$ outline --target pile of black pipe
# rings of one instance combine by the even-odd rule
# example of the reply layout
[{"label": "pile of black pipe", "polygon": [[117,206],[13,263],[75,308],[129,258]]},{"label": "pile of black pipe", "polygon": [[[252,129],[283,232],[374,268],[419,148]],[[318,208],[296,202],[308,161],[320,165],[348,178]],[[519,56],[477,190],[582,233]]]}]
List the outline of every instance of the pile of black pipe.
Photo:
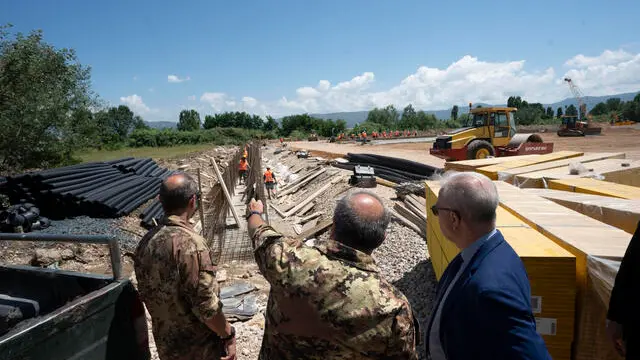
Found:
[{"label": "pile of black pipe", "polygon": [[49,227],[51,223],[49,219],[43,216],[40,216],[40,210],[34,204],[28,203],[13,205],[4,210],[0,211],[0,231],[3,232],[31,232],[30,231],[43,229]]},{"label": "pile of black pipe", "polygon": [[147,229],[150,229],[156,226],[161,220],[164,216],[164,212],[160,202],[156,199],[146,208],[141,212],[139,216],[141,220],[140,225],[141,226]]},{"label": "pile of black pipe", "polygon": [[160,183],[173,172],[159,166],[150,158],[125,158],[106,162],[93,162],[29,173],[7,178],[1,191],[9,197],[11,204],[21,204],[28,203],[35,204],[48,218],[59,219],[83,215],[101,218],[114,218],[127,215],[144,203],[158,194]]},{"label": "pile of black pipe", "polygon": [[355,154],[349,153],[346,155],[347,163],[335,163],[334,166],[342,169],[353,170],[356,165],[367,166],[374,167],[375,175],[386,180],[398,183],[410,182],[430,179],[434,175],[441,173],[442,169],[409,160],[372,154]]}]

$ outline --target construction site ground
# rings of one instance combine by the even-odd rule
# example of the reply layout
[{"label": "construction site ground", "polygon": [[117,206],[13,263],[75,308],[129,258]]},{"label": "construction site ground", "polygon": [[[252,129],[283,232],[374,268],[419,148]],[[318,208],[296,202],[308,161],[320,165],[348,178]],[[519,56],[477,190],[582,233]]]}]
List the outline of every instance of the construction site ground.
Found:
[{"label": "construction site ground", "polygon": [[[630,159],[640,159],[640,124],[629,126],[622,126],[612,127],[607,124],[596,124],[603,127],[602,135],[581,137],[558,137],[553,129],[543,129],[548,131],[540,133],[544,142],[554,142],[554,151],[568,150],[588,152],[625,152]],[[438,167],[443,167],[445,161],[430,155],[431,141],[417,143],[413,142],[409,143],[378,144],[374,145],[353,142],[335,143],[320,140],[311,142],[305,141],[288,143],[292,149],[305,149],[311,151],[313,156],[318,156],[330,158],[339,157],[348,153],[369,153],[401,158],[415,161]]]},{"label": "construction site ground", "polygon": [[[321,141],[288,143],[288,150],[275,154],[279,146],[273,143],[262,149],[263,168],[268,165],[274,169],[280,188],[286,190],[287,181],[280,172],[296,172],[300,176],[314,172],[321,168],[326,168],[325,172],[298,190],[271,202],[280,210],[284,211],[306,200],[333,179],[342,176],[346,177],[322,192],[314,201],[315,205],[304,212],[305,217],[317,212],[321,214],[310,222],[318,224],[331,217],[337,200],[351,190],[346,179],[350,172],[330,167],[314,157],[333,158],[349,153],[370,153],[412,160],[439,167],[443,167],[444,161],[429,155],[430,142],[376,145],[349,143],[338,144]],[[429,259],[424,236],[398,222],[392,222],[389,227],[387,238],[374,255],[383,277],[398,287],[408,297],[423,329],[431,310],[436,282],[434,273]],[[108,251],[104,247],[92,245],[50,245],[0,242],[0,263],[23,264],[35,263],[71,270],[110,274]],[[269,290],[268,282],[261,276],[255,263],[250,259],[244,261],[236,260],[220,263],[218,275],[220,286],[227,286],[237,282],[248,282],[255,286],[259,311],[252,319],[234,324],[237,330],[238,358],[244,360],[257,359],[264,329],[264,316]],[[138,214],[144,206],[129,216],[118,219],[96,219],[86,218],[68,219],[51,228],[51,232],[79,234],[113,234],[122,239],[123,257],[122,261],[126,275],[133,273],[133,251],[137,243],[146,231],[139,226]],[[630,159],[640,159],[640,126],[611,127],[604,125],[603,135],[577,138],[560,138],[553,132],[542,133],[543,141],[555,143],[554,150],[575,150],[587,152],[625,152]],[[159,165],[174,169],[182,169],[194,174],[197,168],[202,168],[204,193],[215,183],[215,174],[210,167],[209,157],[215,157],[223,168],[236,165],[225,162],[237,151],[238,147],[213,147],[209,150],[184,157],[158,161]],[[281,217],[275,209],[269,207],[269,220],[277,230],[288,236],[297,236],[299,232],[308,229],[310,225],[299,223],[302,216]],[[380,196],[390,209],[398,201],[394,189],[379,185],[371,190]],[[312,151],[312,158],[299,160],[291,150],[306,149]],[[238,211],[244,211],[241,201],[236,207]],[[158,358],[152,341],[153,359]],[[327,237],[329,232],[325,232],[319,237]],[[425,359],[424,354],[420,353],[420,358]]]}]

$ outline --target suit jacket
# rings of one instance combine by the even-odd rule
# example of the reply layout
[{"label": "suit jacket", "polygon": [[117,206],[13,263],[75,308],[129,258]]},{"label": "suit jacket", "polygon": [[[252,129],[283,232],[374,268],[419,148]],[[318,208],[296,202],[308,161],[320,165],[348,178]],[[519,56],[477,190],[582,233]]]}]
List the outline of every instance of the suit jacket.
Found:
[{"label": "suit jacket", "polygon": [[636,359],[640,357],[640,309],[638,305],[640,302],[640,222],[629,244],[621,263],[610,298],[608,313],[607,318],[623,325],[623,334],[627,347],[626,359]]},{"label": "suit jacket", "polygon": [[[498,231],[480,246],[463,271],[443,304],[440,317],[440,337],[441,345],[448,360],[472,359],[476,360],[515,359],[551,359],[543,339],[536,331],[536,323],[532,313],[530,287],[524,265],[516,253],[504,239],[501,233]],[[445,271],[438,285],[434,314],[447,288],[455,276],[458,269],[452,269],[454,263],[461,263],[462,259],[460,253]],[[425,343],[429,354],[429,340],[433,319],[433,315],[426,332],[427,339]]]}]

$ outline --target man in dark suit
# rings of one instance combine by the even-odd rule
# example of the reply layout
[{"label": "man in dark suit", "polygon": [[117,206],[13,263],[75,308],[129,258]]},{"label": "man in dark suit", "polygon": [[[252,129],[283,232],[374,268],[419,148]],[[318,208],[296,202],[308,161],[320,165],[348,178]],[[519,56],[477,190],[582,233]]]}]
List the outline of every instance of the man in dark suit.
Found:
[{"label": "man in dark suit", "polygon": [[629,244],[621,263],[611,295],[607,317],[607,331],[615,347],[619,354],[627,359],[640,359],[640,222]]},{"label": "man in dark suit", "polygon": [[536,325],[531,306],[529,281],[522,261],[495,227],[496,211],[499,202],[496,187],[490,179],[477,173],[458,173],[444,178],[437,202],[432,208],[432,215],[437,216],[443,234],[461,250],[448,266],[438,284],[436,303],[425,336],[427,352],[432,360],[491,359],[551,359],[541,336],[536,331]]}]

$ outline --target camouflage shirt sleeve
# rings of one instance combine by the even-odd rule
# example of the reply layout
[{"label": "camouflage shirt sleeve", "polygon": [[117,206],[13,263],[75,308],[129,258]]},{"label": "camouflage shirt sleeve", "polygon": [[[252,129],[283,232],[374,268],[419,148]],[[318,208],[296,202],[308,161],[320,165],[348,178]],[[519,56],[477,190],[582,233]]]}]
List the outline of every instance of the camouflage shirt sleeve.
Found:
[{"label": "camouflage shirt sleeve", "polygon": [[215,275],[216,269],[211,260],[210,255],[207,249],[200,249],[192,243],[192,239],[183,237],[182,241],[191,244],[185,248],[178,246],[174,243],[174,252],[179,272],[182,294],[183,298],[189,303],[193,312],[201,321],[205,322],[217,314],[222,308],[222,304],[218,296],[219,292],[218,284]]},{"label": "camouflage shirt sleeve", "polygon": [[386,358],[391,359],[408,359],[412,360],[417,359],[416,348],[416,338],[420,335],[415,333],[419,331],[418,324],[413,315],[408,305],[404,305],[398,312],[395,317],[392,327]]},{"label": "camouflage shirt sleeve", "polygon": [[300,241],[293,239],[286,238],[281,234],[277,232],[269,225],[263,224],[256,229],[252,236],[252,241],[255,259],[262,274],[272,286],[279,286],[288,284],[286,276],[288,274],[292,261],[295,262],[296,255],[294,250],[300,245]]}]

